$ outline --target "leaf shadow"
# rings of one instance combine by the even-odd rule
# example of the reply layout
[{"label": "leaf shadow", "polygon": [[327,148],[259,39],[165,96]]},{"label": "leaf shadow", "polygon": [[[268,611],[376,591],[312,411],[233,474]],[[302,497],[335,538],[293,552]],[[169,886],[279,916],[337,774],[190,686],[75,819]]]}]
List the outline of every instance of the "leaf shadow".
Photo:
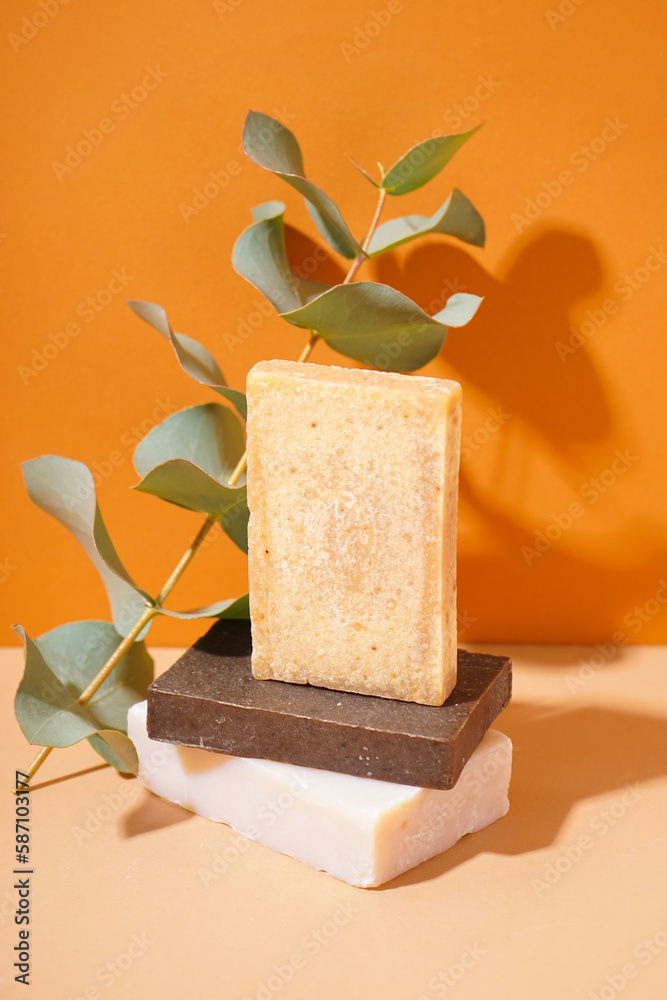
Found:
[{"label": "leaf shadow", "polygon": [[291,270],[300,277],[327,283],[332,285],[341,283],[345,276],[345,271],[329,253],[329,252],[302,232],[287,224],[285,224],[285,242]]},{"label": "leaf shadow", "polygon": [[464,329],[450,329],[439,362],[491,399],[498,398],[511,414],[525,420],[576,464],[585,443],[604,441],[612,432],[612,418],[604,388],[588,352],[583,348],[561,363],[555,345],[569,340],[571,321],[569,314],[577,304],[600,290],[606,284],[602,261],[592,241],[581,233],[545,229],[512,249],[498,269],[504,276],[496,279],[461,245],[439,243],[415,247],[401,268],[395,254],[377,259],[378,280],[395,284],[428,312],[438,311],[453,292],[465,291],[484,296],[485,300],[475,318]]},{"label": "leaf shadow", "polygon": [[[376,260],[376,279],[395,285],[430,313],[440,310],[451,293],[466,291],[485,296],[480,310],[467,327],[450,331],[432,373],[464,383],[463,439],[473,446],[462,451],[460,498],[462,519],[483,543],[459,546],[459,607],[469,611],[465,639],[511,641],[516,633],[516,607],[522,608],[524,641],[561,642],[568,640],[567,623],[577,622],[578,641],[607,640],[630,611],[628,594],[651,599],[665,570],[667,545],[663,526],[627,519],[613,546],[595,546],[588,555],[575,550],[565,530],[549,544],[548,551],[529,561],[537,530],[544,530],[568,503],[550,502],[549,482],[562,498],[564,481],[577,498],[587,482],[608,469],[618,450],[632,442],[633,430],[626,414],[613,406],[588,342],[559,357],[558,344],[567,346],[572,333],[574,312],[590,302],[593,310],[615,293],[598,251],[590,237],[570,230],[542,228],[518,240],[495,268],[500,277],[489,274],[463,246],[441,242],[418,246],[401,261],[396,253]],[[484,435],[478,413],[500,407],[509,417],[496,433]],[[529,511],[521,497],[539,491],[541,512]],[[585,500],[581,505],[594,530],[598,509]],[[479,448],[472,435],[482,430]],[[592,337],[605,337],[603,325]]]},{"label": "leaf shadow", "polygon": [[[456,292],[467,291],[485,296],[481,309],[468,326],[450,331],[432,373],[464,383],[463,441],[478,431],[479,406],[499,407],[511,417],[482,449],[463,450],[460,480],[461,521],[470,520],[482,544],[459,547],[458,584],[464,642],[493,638],[511,642],[516,633],[516,617],[507,602],[520,607],[525,623],[523,641],[562,642],[568,639],[567,623],[577,622],[577,641],[608,641],[624,619],[632,614],[627,594],[636,594],[644,601],[652,597],[665,571],[667,548],[664,527],[637,518],[624,524],[623,535],[633,541],[631,554],[623,556],[620,544],[588,558],[574,549],[566,533],[552,542],[547,553],[528,563],[525,553],[535,545],[535,532],[549,525],[558,505],[527,515],[518,499],[538,484],[543,496],[551,478],[556,491],[566,481],[575,497],[587,481],[607,469],[616,449],[633,438],[626,415],[614,411],[587,343],[560,359],[557,345],[567,345],[572,333],[574,311],[590,301],[594,310],[614,291],[593,241],[581,232],[537,227],[518,239],[495,268],[498,278],[478,263],[479,252],[442,240],[373,259],[368,276],[399,288],[432,315]],[[302,276],[336,284],[345,273],[324,248],[299,231],[286,225],[286,241],[293,269]],[[586,515],[593,524],[597,511],[584,505]],[[545,468],[536,474],[536,455]]]},{"label": "leaf shadow", "polygon": [[[526,703],[512,703],[501,715],[499,728],[513,740],[514,754],[509,796],[510,809],[506,816],[477,833],[465,836],[450,849],[377,889],[390,890],[436,878],[483,853],[514,856],[542,850],[554,844],[570,812],[577,803],[618,791],[618,801],[634,785],[661,777],[667,773],[667,720],[640,714],[593,708],[554,710]],[[612,814],[607,822],[610,829],[637,800],[628,797],[624,808],[619,802],[618,815]],[[604,834],[604,819],[597,826],[589,825],[587,829],[595,845]]]}]

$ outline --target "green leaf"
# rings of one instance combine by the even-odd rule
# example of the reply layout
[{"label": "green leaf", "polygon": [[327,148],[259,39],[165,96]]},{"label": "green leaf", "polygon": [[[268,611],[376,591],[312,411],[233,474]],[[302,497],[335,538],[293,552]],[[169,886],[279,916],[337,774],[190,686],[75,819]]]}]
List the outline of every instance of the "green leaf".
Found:
[{"label": "green leaf", "polygon": [[400,372],[413,371],[424,366],[437,355],[445,339],[448,326],[461,326],[473,317],[482,299],[462,292],[452,296],[443,310],[432,318],[409,298],[390,286],[372,282],[359,282],[346,285],[337,285],[304,307],[284,315],[285,319],[300,327],[314,330],[324,338],[330,347],[342,354],[381,370]]},{"label": "green leaf", "polygon": [[248,513],[244,478],[239,486],[231,487],[226,484],[246,449],[242,426],[232,411],[214,402],[187,408],[176,413],[152,430],[137,446],[134,456],[134,463],[141,480],[134,488],[190,510],[217,517],[224,531],[246,553]]},{"label": "green leaf", "polygon": [[250,619],[248,594],[239,598],[220,601],[202,608],[186,612],[176,612],[161,608],[160,613],[173,618],[182,619],[216,618],[231,619]]},{"label": "green leaf", "polygon": [[250,619],[249,600],[249,595],[245,594],[229,603],[226,608],[222,609],[215,617],[226,619]]},{"label": "green leaf", "polygon": [[238,238],[233,249],[232,262],[234,269],[262,293],[280,314],[305,304],[331,286],[323,283],[301,278],[291,272],[286,252],[283,220],[285,207],[281,202],[273,201],[262,204],[253,209],[254,222]]},{"label": "green leaf", "polygon": [[132,459],[138,474],[143,478],[154,467],[172,459],[185,459],[194,464],[220,482],[227,482],[245,451],[245,438],[242,424],[231,410],[217,403],[207,403],[186,408],[172,415],[150,431],[137,446]]},{"label": "green leaf", "polygon": [[151,494],[181,507],[216,517],[224,531],[242,551],[247,552],[247,531],[248,515],[246,486],[232,487],[226,486],[192,463],[183,459],[174,459],[157,466],[149,471],[134,489]]},{"label": "green leaf", "polygon": [[185,335],[172,332],[165,309],[157,304],[138,300],[128,300],[128,304],[135,314],[154,328],[171,343],[180,364],[184,372],[200,384],[207,386],[232,403],[244,421],[247,415],[246,394],[227,386],[223,374],[214,358],[210,354],[198,341]]},{"label": "green leaf", "polygon": [[434,178],[449,162],[460,148],[481,128],[481,124],[463,133],[433,137],[417,144],[407,151],[384,175],[381,185],[389,194],[395,196],[404,195],[416,190]]},{"label": "green leaf", "polygon": [[136,585],[121,563],[105,527],[97,502],[93,476],[83,463],[58,456],[43,456],[22,463],[22,473],[29,496],[41,509],[50,514],[66,527],[84,549],[100,574],[108,595],[116,628],[122,634],[126,634],[139,618],[147,604],[153,604],[151,597]]},{"label": "green leaf", "polygon": [[86,737],[87,741],[94,751],[119,772],[138,774],[138,760],[133,743],[126,734],[110,730]]},{"label": "green leaf", "polygon": [[254,222],[258,222],[267,219],[272,219],[279,215],[284,216],[285,207],[282,202],[275,200],[271,200],[252,207],[251,214]]},{"label": "green leaf", "polygon": [[454,293],[447,301],[445,307],[433,316],[433,320],[443,323],[448,326],[457,328],[466,325],[475,315],[484,298],[468,293]]},{"label": "green leaf", "polygon": [[390,251],[403,244],[431,233],[450,235],[475,246],[484,246],[485,238],[484,221],[472,204],[460,190],[454,189],[452,193],[442,207],[430,218],[417,215],[406,216],[388,221],[379,226],[372,237],[367,252],[370,257]]},{"label": "green leaf", "polygon": [[266,115],[250,111],[246,118],[243,130],[243,147],[246,154],[254,163],[281,178],[302,194],[306,201],[306,206],[313,221],[328,243],[345,258],[352,259],[362,253],[361,248],[352,235],[339,210],[332,200],[314,184],[306,179],[300,147],[292,132],[276,120]]},{"label": "green leaf", "polygon": [[153,662],[142,642],[135,641],[86,706],[78,705],[76,701],[120,643],[121,637],[111,624],[100,621],[82,621],[61,626],[32,641],[21,626],[14,626],[25,645],[25,670],[15,698],[16,717],[23,732],[30,743],[61,747],[68,746],[87,738],[97,752],[116,767],[136,773],[136,752],[126,733],[127,712],[130,706],[145,697],[146,690],[153,677]]}]

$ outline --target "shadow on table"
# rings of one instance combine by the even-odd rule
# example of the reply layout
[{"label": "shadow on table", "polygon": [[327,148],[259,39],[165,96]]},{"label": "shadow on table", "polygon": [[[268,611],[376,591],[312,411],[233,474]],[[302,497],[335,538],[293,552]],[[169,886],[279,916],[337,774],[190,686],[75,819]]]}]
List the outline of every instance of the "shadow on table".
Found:
[{"label": "shadow on table", "polygon": [[482,831],[465,837],[450,849],[378,889],[392,889],[435,878],[482,853],[518,855],[546,848],[553,844],[572,807],[581,801],[617,791],[619,801],[630,786],[667,774],[667,720],[643,715],[596,708],[565,710],[515,703],[503,712],[498,728],[513,740],[514,754],[510,794],[510,810],[506,816]]},{"label": "shadow on table", "polygon": [[41,789],[98,771],[109,767],[110,765],[106,763],[101,763],[87,768],[81,769],[78,771],[69,773],[31,785],[30,792],[33,793]]},{"label": "shadow on table", "polygon": [[120,834],[123,839],[127,839],[156,830],[169,827],[193,818],[193,813],[144,789],[141,799],[120,818]]},{"label": "shadow on table", "polygon": [[[629,643],[625,645],[616,645],[608,638],[595,644],[587,643],[560,645],[548,645],[525,642],[486,642],[482,643],[459,641],[458,648],[480,653],[507,656],[513,661],[514,667],[549,668],[556,675],[561,672],[563,684],[562,693],[565,700],[567,695],[573,696],[586,686],[592,676],[613,674],[616,669],[624,667],[636,654],[636,646]],[[667,650],[664,658],[667,664]]]}]

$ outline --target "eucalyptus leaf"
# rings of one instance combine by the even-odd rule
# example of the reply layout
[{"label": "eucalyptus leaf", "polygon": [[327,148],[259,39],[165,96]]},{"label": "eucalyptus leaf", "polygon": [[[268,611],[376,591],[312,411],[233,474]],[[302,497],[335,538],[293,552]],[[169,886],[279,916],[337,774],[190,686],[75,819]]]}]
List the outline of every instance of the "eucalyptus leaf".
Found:
[{"label": "eucalyptus leaf", "polygon": [[247,531],[248,513],[244,477],[239,486],[229,487],[227,483],[245,451],[244,433],[241,424],[230,410],[218,404],[210,403],[187,408],[170,417],[151,431],[138,445],[134,455],[134,464],[142,480],[135,488],[182,507],[216,517],[224,530],[239,548],[247,553]]},{"label": "eucalyptus leaf", "polygon": [[171,343],[180,364],[184,372],[200,384],[207,386],[232,403],[244,421],[247,415],[246,394],[227,386],[222,372],[217,362],[207,350],[198,341],[185,335],[172,332],[165,309],[157,304],[138,300],[128,300],[128,304],[135,314],[154,328]]},{"label": "eucalyptus leaf", "polygon": [[260,204],[251,208],[251,214],[254,222],[258,222],[267,219],[271,219],[278,215],[283,216],[285,211],[285,206],[282,202],[275,200],[271,200]]},{"label": "eucalyptus leaf", "polygon": [[288,262],[284,236],[284,215],[285,207],[281,202],[273,201],[256,207],[252,213],[255,220],[238,238],[233,249],[232,264],[235,270],[261,292],[280,314],[307,303],[330,287],[324,283],[303,279],[292,273]]},{"label": "eucalyptus leaf", "polygon": [[243,147],[246,154],[255,164],[275,174],[296,189],[306,199],[306,206],[313,221],[328,243],[345,258],[352,259],[363,252],[352,235],[338,208],[327,195],[305,177],[302,154],[298,143],[293,133],[279,122],[269,116],[251,111],[246,118],[243,130]]},{"label": "eucalyptus leaf", "polygon": [[163,463],[150,470],[133,489],[150,494],[181,507],[216,517],[225,532],[241,550],[247,553],[247,525],[249,516],[247,507],[246,486],[230,487],[220,482],[193,463],[183,459],[174,459]]},{"label": "eucalyptus leaf", "polygon": [[483,219],[472,204],[460,190],[455,189],[440,209],[431,218],[417,215],[406,216],[388,221],[380,225],[372,236],[367,252],[370,257],[390,251],[407,242],[435,233],[453,236],[469,244],[482,247],[485,241],[485,229]]},{"label": "eucalyptus leaf", "polygon": [[25,645],[25,671],[15,698],[16,716],[23,733],[31,743],[58,747],[69,746],[86,737],[97,752],[116,767],[136,773],[136,752],[126,733],[127,711],[132,704],[143,699],[153,676],[153,662],[142,642],[135,641],[85,707],[76,702],[120,643],[122,637],[110,623],[99,621],[80,621],[61,626],[32,641],[21,626],[14,626]]},{"label": "eucalyptus leaf", "polygon": [[173,459],[185,459],[194,464],[220,482],[227,482],[245,451],[245,437],[242,424],[230,409],[217,403],[207,403],[186,408],[172,415],[150,431],[137,446],[134,453],[133,461],[138,474],[143,477],[156,466]]},{"label": "eucalyptus leaf", "polygon": [[475,315],[484,298],[468,293],[455,293],[448,299],[444,308],[431,317],[449,327],[460,327],[466,325]]},{"label": "eucalyptus leaf", "polygon": [[160,608],[160,613],[169,617],[186,620],[205,618],[242,619],[250,619],[248,594],[239,598],[220,601],[202,608],[184,612],[178,612]]},{"label": "eucalyptus leaf", "polygon": [[462,292],[452,296],[443,310],[433,317],[424,312],[417,304],[392,287],[374,282],[359,282],[334,287],[304,307],[283,315],[286,320],[300,327],[316,331],[333,349],[346,356],[381,370],[399,372],[415,371],[437,356],[447,334],[447,326],[460,326],[472,319],[482,299]]},{"label": "eucalyptus leaf", "polygon": [[229,603],[225,602],[227,606],[217,613],[215,617],[226,619],[250,619],[249,600],[249,595],[245,594]]},{"label": "eucalyptus leaf", "polygon": [[411,147],[384,175],[381,185],[391,196],[405,195],[418,189],[434,178],[449,162],[460,148],[481,128],[481,124],[463,133],[432,137]]},{"label": "eucalyptus leaf", "polygon": [[147,604],[153,604],[151,597],[137,586],[125,569],[116,552],[103,521],[97,502],[93,475],[83,463],[58,456],[42,456],[22,463],[23,478],[29,495],[33,502],[67,528],[84,549],[100,574],[109,598],[115,626],[122,635],[126,634],[139,618]]},{"label": "eucalyptus leaf", "polygon": [[133,743],[126,734],[113,730],[107,730],[87,737],[87,741],[94,751],[109,764],[121,773],[138,774],[138,757]]}]

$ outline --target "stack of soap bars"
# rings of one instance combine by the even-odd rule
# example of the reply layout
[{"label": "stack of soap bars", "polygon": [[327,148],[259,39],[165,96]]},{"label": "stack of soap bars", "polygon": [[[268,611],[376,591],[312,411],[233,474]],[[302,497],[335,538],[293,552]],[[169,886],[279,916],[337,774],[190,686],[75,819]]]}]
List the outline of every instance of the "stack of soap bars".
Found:
[{"label": "stack of soap bars", "polygon": [[127,729],[139,752],[141,781],[153,792],[355,886],[377,886],[449,847],[464,834],[484,827],[507,812],[512,745],[507,737],[488,728],[511,697],[511,666],[508,658],[456,651],[456,518],[462,393],[457,383],[429,378],[276,361],[257,364],[247,376],[248,424],[249,585],[251,622],[221,620],[148,689],[148,700],[130,709]]}]

